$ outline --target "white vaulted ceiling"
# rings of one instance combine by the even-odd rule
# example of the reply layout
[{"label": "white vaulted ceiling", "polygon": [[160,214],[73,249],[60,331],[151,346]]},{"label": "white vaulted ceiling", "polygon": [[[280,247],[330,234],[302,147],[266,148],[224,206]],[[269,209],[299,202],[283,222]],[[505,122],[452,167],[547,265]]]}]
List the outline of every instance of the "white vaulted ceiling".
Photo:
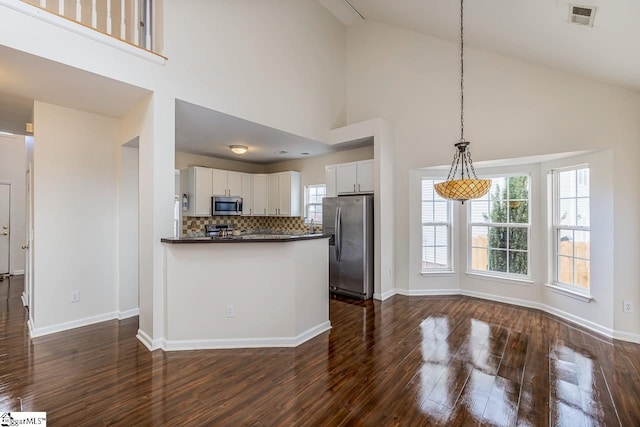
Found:
[{"label": "white vaulted ceiling", "polygon": [[[466,0],[464,5],[465,13],[465,45],[586,76],[640,92],[640,0],[577,0],[572,4],[597,7],[593,27],[583,26],[569,22],[569,0]],[[365,19],[402,28],[447,40],[457,41],[459,37],[459,0],[454,0],[347,0]],[[346,0],[318,0],[338,17],[339,3]],[[358,20],[345,20],[343,12],[341,19],[346,25]]]}]

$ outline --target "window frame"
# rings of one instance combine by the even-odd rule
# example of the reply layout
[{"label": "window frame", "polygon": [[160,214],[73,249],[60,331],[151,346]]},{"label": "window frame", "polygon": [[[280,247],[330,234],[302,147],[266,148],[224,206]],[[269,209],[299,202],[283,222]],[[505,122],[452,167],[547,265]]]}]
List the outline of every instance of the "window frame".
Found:
[{"label": "window frame", "polygon": [[[589,271],[589,288],[582,287],[575,284],[575,259],[586,260],[591,266],[591,246],[589,252],[589,258],[578,257],[575,253],[575,245],[571,256],[560,254],[560,231],[585,232],[589,233],[589,241],[591,244],[591,201],[592,197],[591,192],[591,169],[588,163],[583,164],[573,165],[565,167],[555,168],[549,171],[551,175],[552,195],[550,206],[551,206],[551,225],[550,229],[552,250],[551,271],[552,276],[550,281],[553,286],[587,297],[591,297],[591,275]],[[560,183],[559,176],[560,172],[576,171],[586,169],[589,171],[589,193],[588,197],[589,203],[589,226],[567,225],[560,224],[560,191],[559,187]],[[559,281],[559,274],[560,274],[558,262],[560,255],[572,259],[572,268],[574,284]],[[583,197],[578,197],[577,187],[579,183],[576,175],[576,195],[573,199],[585,198]]]},{"label": "window frame", "polygon": [[[451,200],[442,199],[446,203],[447,211],[447,222],[436,221],[430,222],[422,222],[423,210],[423,202],[428,201],[434,202],[436,194],[434,186],[434,196],[431,200],[425,200],[422,198],[424,181],[432,181],[434,185],[443,179],[427,176],[421,176],[419,182],[419,192],[420,234],[420,273],[425,275],[448,273],[454,273],[453,240],[453,208]],[[441,246],[437,246],[434,238],[434,246],[425,246],[424,235],[423,226],[443,226],[447,227],[447,267],[443,268],[424,268],[423,265],[425,247],[433,247],[434,249]]]},{"label": "window frame", "polygon": [[[304,196],[303,201],[304,217],[308,222],[309,218],[309,206],[320,206],[322,209],[322,201],[319,203],[309,203],[309,188],[324,188],[324,194],[323,198],[326,197],[326,189],[327,185],[323,183],[321,184],[309,184],[304,186]],[[322,225],[322,216],[321,214],[319,221],[314,220],[314,225]]]},{"label": "window frame", "polygon": [[[472,222],[472,210],[473,200],[469,200],[466,212],[467,218],[467,263],[466,274],[491,278],[498,278],[510,281],[519,282],[531,282],[532,278],[531,246],[532,236],[532,176],[531,172],[511,172],[509,173],[495,173],[486,177],[493,179],[502,178],[509,179],[509,178],[526,176],[528,184],[528,223],[522,223]],[[502,228],[506,228],[508,234],[510,229],[525,229],[527,234],[527,275],[489,270],[481,270],[473,269],[473,227]],[[507,271],[509,263],[509,252],[525,252],[521,250],[512,249],[507,247],[505,250],[507,254]],[[491,204],[491,196],[489,192],[489,198],[488,203]],[[509,198],[503,201],[508,202],[513,200]],[[487,241],[487,251],[489,248]]]}]

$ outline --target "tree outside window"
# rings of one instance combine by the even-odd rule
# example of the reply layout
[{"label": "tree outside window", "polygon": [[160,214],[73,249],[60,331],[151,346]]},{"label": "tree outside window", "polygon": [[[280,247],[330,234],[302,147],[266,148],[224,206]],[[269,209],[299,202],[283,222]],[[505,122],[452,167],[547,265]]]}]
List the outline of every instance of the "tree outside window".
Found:
[{"label": "tree outside window", "polygon": [[529,175],[515,176],[493,178],[491,191],[483,198],[471,201],[470,208],[471,270],[478,272],[488,272],[506,275],[529,276],[530,197],[529,182]]}]

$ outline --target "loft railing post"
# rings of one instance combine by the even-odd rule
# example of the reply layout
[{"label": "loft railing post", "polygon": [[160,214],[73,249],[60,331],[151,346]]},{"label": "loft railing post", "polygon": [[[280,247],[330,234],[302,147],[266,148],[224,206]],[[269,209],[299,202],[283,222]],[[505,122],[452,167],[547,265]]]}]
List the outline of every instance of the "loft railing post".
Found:
[{"label": "loft railing post", "polygon": [[107,0],[107,7],[106,28],[107,34],[111,35],[112,33],[112,25],[111,6],[111,0]]},{"label": "loft railing post", "polygon": [[59,15],[64,16],[65,10],[65,1],[63,0],[58,0],[58,13]]},{"label": "loft railing post", "polygon": [[120,3],[120,15],[121,19],[120,26],[120,37],[122,40],[126,40],[126,22],[125,17],[126,13],[125,4],[125,0],[121,0]]},{"label": "loft railing post", "polygon": [[76,21],[81,22],[82,22],[82,7],[81,0],[76,0]]},{"label": "loft railing post", "polygon": [[140,42],[139,33],[140,22],[139,15],[139,2],[138,0],[134,0],[134,15],[133,19],[134,25],[133,23],[134,41],[133,39],[134,44],[139,46],[139,40]]},{"label": "loft railing post", "polygon": [[152,40],[151,33],[152,29],[151,14],[151,0],[145,0],[145,10],[146,14],[145,21],[145,46],[147,50],[152,50]]},{"label": "loft railing post", "polygon": [[92,18],[91,24],[94,29],[97,28],[97,5],[96,7],[97,0],[92,0]]}]

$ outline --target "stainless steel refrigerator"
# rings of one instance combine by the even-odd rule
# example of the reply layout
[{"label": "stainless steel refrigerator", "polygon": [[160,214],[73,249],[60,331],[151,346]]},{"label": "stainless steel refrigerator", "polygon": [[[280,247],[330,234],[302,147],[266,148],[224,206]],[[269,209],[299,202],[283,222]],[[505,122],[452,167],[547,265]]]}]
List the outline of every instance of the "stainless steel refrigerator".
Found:
[{"label": "stainless steel refrigerator", "polygon": [[355,195],[323,198],[323,232],[331,236],[329,242],[329,286],[330,292],[360,299],[370,299],[373,294],[374,271],[373,258],[374,247],[373,232],[373,195]]}]

